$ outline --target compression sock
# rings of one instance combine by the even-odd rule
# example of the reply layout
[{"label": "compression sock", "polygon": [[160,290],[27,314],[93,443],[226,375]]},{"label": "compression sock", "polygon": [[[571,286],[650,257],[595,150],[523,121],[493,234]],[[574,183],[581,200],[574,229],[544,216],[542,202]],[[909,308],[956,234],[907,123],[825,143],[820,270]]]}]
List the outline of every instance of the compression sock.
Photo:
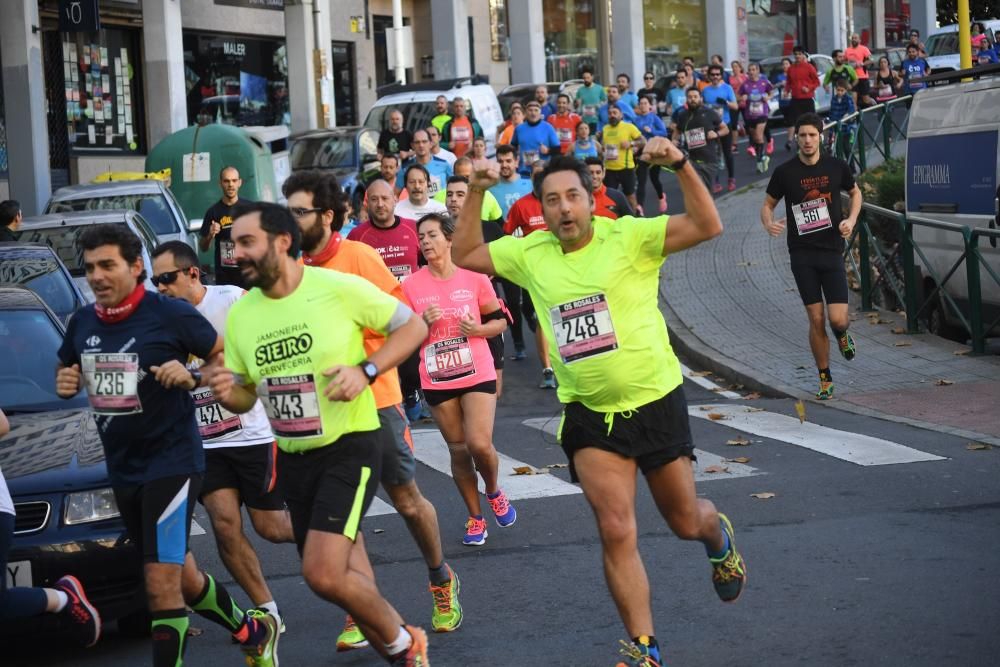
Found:
[{"label": "compression sock", "polygon": [[151,625],[154,667],[180,667],[183,663],[183,658],[189,621],[186,610],[182,609],[152,612],[152,620]]},{"label": "compression sock", "polygon": [[430,581],[434,586],[441,586],[447,583],[451,580],[451,573],[445,562],[442,562],[440,566],[436,568],[428,568]]},{"label": "compression sock", "polygon": [[194,602],[190,603],[191,608],[195,610],[198,614],[226,628],[232,633],[238,630],[243,625],[244,612],[238,607],[225,588],[220,584],[208,573],[203,573],[205,578],[205,587]]}]

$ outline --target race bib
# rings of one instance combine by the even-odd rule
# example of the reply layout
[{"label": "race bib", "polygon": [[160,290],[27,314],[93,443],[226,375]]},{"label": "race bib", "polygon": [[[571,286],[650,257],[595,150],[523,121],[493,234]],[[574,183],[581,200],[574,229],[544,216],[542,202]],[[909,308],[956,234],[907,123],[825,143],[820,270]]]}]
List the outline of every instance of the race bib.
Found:
[{"label": "race bib", "polygon": [[243,429],[240,416],[227,410],[215,399],[211,389],[204,387],[200,387],[191,392],[197,412],[197,420],[199,431],[203,440],[207,442],[213,441]]},{"label": "race bib", "polygon": [[401,282],[404,278],[408,277],[411,273],[411,265],[396,265],[394,266],[390,266],[388,267],[390,271],[397,280]]},{"label": "race bib", "polygon": [[563,362],[568,364],[618,349],[618,344],[606,299],[605,294],[597,294],[592,296],[560,305],[551,309],[550,314],[558,350]]},{"label": "race bib", "polygon": [[893,90],[891,86],[887,85],[880,85],[878,91],[878,96],[884,98],[893,96]]},{"label": "race bib", "polygon": [[559,128],[557,131],[558,140],[562,143],[568,143],[574,140],[573,133],[572,129],[568,128]]},{"label": "race bib", "polygon": [[230,240],[220,240],[219,244],[220,258],[220,262],[223,267],[237,267],[237,263],[235,257],[235,243]]},{"label": "race bib", "polygon": [[706,137],[706,132],[704,128],[693,128],[685,132],[686,143],[689,149],[694,149],[706,146],[707,142]]},{"label": "race bib", "polygon": [[429,182],[428,187],[428,196],[432,197],[439,192],[441,187],[438,178],[432,176]]},{"label": "race bib", "polygon": [[460,142],[467,143],[471,141],[471,128],[464,126],[459,126],[457,127],[453,126],[451,132],[451,137],[453,142]]},{"label": "race bib", "polygon": [[833,227],[826,198],[819,198],[791,206],[799,236]]},{"label": "race bib", "polygon": [[583,105],[582,110],[584,116],[592,117],[597,116],[598,111],[598,107],[595,105]]},{"label": "race bib", "polygon": [[763,101],[751,101],[749,104],[749,112],[752,117],[762,117],[765,113],[765,106]]},{"label": "race bib", "polygon": [[467,337],[462,336],[436,342],[425,347],[425,366],[432,383],[448,382],[475,374],[475,366],[472,351]]},{"label": "race bib", "polygon": [[604,151],[605,159],[608,161],[615,161],[619,159],[619,146],[616,144],[610,144],[605,146]]},{"label": "race bib", "polygon": [[261,386],[263,403],[274,434],[279,437],[292,439],[319,436],[323,434],[322,420],[320,415],[316,382],[312,373],[294,376],[265,378],[265,382]]},{"label": "race bib", "polygon": [[522,154],[523,163],[528,166],[533,165],[535,161],[539,158],[539,151],[529,151],[525,150]]},{"label": "race bib", "polygon": [[141,413],[142,407],[137,392],[139,365],[138,353],[90,353],[81,355],[81,365],[88,393],[89,402],[95,414],[113,416]]}]

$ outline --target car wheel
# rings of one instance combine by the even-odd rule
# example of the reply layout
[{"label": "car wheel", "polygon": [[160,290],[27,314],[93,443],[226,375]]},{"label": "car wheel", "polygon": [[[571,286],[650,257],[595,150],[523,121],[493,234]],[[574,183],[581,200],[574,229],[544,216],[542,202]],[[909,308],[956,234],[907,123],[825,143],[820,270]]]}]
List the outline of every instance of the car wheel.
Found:
[{"label": "car wheel", "polygon": [[926,322],[928,331],[933,334],[957,342],[964,343],[968,337],[964,329],[961,327],[953,325],[948,321],[945,310],[946,307],[942,298],[938,297],[929,305]]},{"label": "car wheel", "polygon": [[117,624],[119,632],[123,635],[128,637],[137,638],[148,637],[151,633],[151,615],[148,610],[142,609],[117,619]]}]

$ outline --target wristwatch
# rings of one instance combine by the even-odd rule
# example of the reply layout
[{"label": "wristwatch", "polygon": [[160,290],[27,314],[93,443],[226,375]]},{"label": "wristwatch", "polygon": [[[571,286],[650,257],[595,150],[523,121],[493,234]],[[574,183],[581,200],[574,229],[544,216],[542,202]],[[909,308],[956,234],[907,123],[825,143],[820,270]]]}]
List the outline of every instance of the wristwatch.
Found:
[{"label": "wristwatch", "polygon": [[683,168],[687,164],[688,160],[688,154],[685,152],[681,159],[672,164],[666,168],[672,172],[676,172]]},{"label": "wristwatch", "polygon": [[367,360],[365,360],[359,364],[367,379],[369,384],[372,384],[378,376],[378,369],[375,364]]},{"label": "wristwatch", "polygon": [[195,389],[201,384],[203,378],[202,373],[198,370],[188,370],[191,376],[195,383]]}]

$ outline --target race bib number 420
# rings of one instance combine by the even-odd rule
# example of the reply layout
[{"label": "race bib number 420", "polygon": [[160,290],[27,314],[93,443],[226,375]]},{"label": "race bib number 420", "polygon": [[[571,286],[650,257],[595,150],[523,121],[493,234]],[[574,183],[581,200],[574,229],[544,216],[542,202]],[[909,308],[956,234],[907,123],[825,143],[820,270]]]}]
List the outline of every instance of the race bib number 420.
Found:
[{"label": "race bib number 420", "polygon": [[618,344],[605,294],[597,294],[592,296],[577,300],[554,307],[549,311],[558,349],[563,362],[568,364],[618,349]]},{"label": "race bib number 420", "polygon": [[242,427],[240,416],[227,410],[215,399],[211,389],[204,387],[200,387],[191,392],[197,412],[197,420],[199,431],[203,440],[209,442],[239,431]]},{"label": "race bib number 420", "polygon": [[819,198],[791,206],[797,230],[799,235],[811,233],[832,227],[832,221],[825,198]]},{"label": "race bib number 420", "polygon": [[263,403],[273,431],[276,436],[290,439],[315,437],[323,435],[323,426],[319,408],[317,384],[312,374],[283,377],[266,377],[263,386]]},{"label": "race bib number 420", "polygon": [[425,347],[425,366],[432,383],[448,382],[475,374],[475,364],[468,338],[461,336],[454,338],[438,341]]},{"label": "race bib number 420", "polygon": [[95,414],[113,416],[141,413],[142,408],[137,392],[139,362],[137,353],[90,353],[81,355],[81,365],[87,388],[89,401]]}]

